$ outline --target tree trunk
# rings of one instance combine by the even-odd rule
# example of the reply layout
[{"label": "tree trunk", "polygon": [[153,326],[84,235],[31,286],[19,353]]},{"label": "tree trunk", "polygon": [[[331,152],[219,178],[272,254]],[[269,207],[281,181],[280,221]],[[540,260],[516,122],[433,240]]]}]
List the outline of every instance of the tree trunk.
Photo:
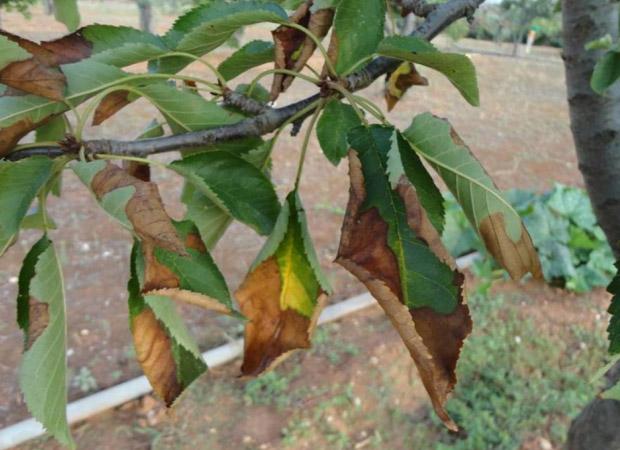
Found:
[{"label": "tree trunk", "polygon": [[620,87],[617,83],[603,96],[597,94],[590,88],[590,81],[595,63],[601,58],[603,51],[586,51],[584,45],[609,33],[614,40],[618,40],[618,9],[612,0],[563,0],[564,60],[572,131],[576,147],[580,168],[599,223],[605,232],[616,257],[620,258]]},{"label": "tree trunk", "polygon": [[138,10],[139,8],[140,28],[144,31],[151,32],[152,12],[152,6],[150,0],[137,0]]},{"label": "tree trunk", "polygon": [[[564,45],[564,58],[571,125],[581,171],[599,223],[605,232],[616,257],[620,257],[620,85],[614,85],[603,97],[597,94],[590,88],[590,81],[595,64],[602,55],[603,51],[586,51],[584,45],[609,33],[617,41],[619,24],[617,7],[612,0],[562,0]],[[597,399],[590,403],[571,424],[567,445],[567,450],[603,450],[620,449],[620,401]],[[614,385],[620,378],[620,363],[607,374],[608,385]]]}]

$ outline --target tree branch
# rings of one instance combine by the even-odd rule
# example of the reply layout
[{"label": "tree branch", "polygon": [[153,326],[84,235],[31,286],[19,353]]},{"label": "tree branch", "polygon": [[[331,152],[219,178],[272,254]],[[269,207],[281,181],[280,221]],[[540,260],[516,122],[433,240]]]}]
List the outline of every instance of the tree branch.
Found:
[{"label": "tree branch", "polygon": [[426,17],[439,6],[436,4],[428,4],[426,0],[398,0],[402,8],[402,15],[403,17],[410,13],[420,17]]},{"label": "tree branch", "polygon": [[[137,156],[141,157],[164,152],[195,148],[235,139],[263,136],[277,129],[293,116],[309,106],[321,97],[320,93],[282,108],[271,108],[237,93],[229,93],[225,103],[234,105],[255,116],[231,125],[227,125],[211,129],[163,137],[133,141],[103,140],[91,140],[82,142],[85,155],[110,154],[121,156]],[[432,39],[453,22],[463,17],[471,17],[472,13],[486,0],[449,0],[439,5],[428,13],[424,22],[411,35],[428,40]],[[360,70],[348,76],[344,81],[349,91],[356,91],[367,87],[379,77],[396,69],[401,61],[384,57],[380,57],[373,60]],[[36,154],[54,155],[58,150],[30,148],[9,154],[8,159],[15,160]]]}]

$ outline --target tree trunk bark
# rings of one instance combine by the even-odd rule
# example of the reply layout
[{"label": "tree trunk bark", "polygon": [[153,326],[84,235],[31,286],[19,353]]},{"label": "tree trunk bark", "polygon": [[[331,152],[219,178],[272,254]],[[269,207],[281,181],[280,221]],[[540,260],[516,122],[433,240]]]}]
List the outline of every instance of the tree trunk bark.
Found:
[{"label": "tree trunk bark", "polygon": [[[599,223],[605,232],[616,257],[620,257],[620,85],[612,86],[604,96],[597,95],[589,86],[595,63],[602,57],[603,51],[585,51],[585,44],[609,33],[614,40],[618,40],[618,9],[613,0],[562,0],[564,45],[563,59],[564,59],[571,124],[580,168]],[[590,403],[571,424],[567,445],[567,450],[601,450],[620,449],[620,401],[597,399]],[[620,378],[620,362],[607,374],[608,386],[615,384]]]},{"label": "tree trunk bark", "polygon": [[586,51],[584,45],[609,33],[614,40],[618,40],[618,9],[612,0],[563,0],[563,8],[564,60],[572,130],[577,152],[580,170],[583,175],[598,221],[605,232],[616,257],[620,257],[620,84],[613,85],[604,96],[596,94],[590,87],[590,81],[595,63],[602,57],[603,51]]},{"label": "tree trunk bark", "polygon": [[152,6],[150,0],[137,0],[138,10],[139,8],[140,28],[144,31],[151,32],[152,12]]}]

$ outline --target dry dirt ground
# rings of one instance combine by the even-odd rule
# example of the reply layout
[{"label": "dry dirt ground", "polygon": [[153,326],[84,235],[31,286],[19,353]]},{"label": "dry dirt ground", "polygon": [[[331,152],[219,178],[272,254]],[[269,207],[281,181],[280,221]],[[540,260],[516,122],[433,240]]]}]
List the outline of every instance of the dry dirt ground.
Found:
[{"label": "dry dirt ground", "polygon": [[[446,80],[426,70],[431,86],[410,92],[388,117],[397,125],[405,127],[414,115],[427,110],[449,119],[502,188],[519,187],[544,191],[556,182],[582,186],[568,124],[562,63],[557,50],[540,49],[530,58],[512,58],[493,54],[497,49],[490,44],[464,40],[458,44],[469,51],[478,71],[482,107],[470,108]],[[73,175],[66,173],[62,198],[50,201],[50,213],[60,229],[52,233],[64,263],[67,291],[70,400],[139,375],[128,331],[125,288],[130,237],[105,216]],[[234,379],[237,364],[210,372],[191,392],[206,402],[202,410],[186,397],[164,422],[159,406],[150,397],[74,428],[81,449],[148,448],[156,435],[159,448],[279,448],[283,446],[291,405],[283,410],[271,405],[252,405],[247,411],[236,407],[244,404],[242,382]],[[349,398],[359,419],[354,427],[338,425],[339,418],[330,416],[330,406],[323,411],[320,420],[333,421],[338,436],[345,435],[356,449],[369,445],[373,430],[372,399],[367,392],[356,393],[356,386],[374,386],[369,379],[386,381],[396,393],[401,382],[411,393],[393,396],[411,416],[428,415],[427,400],[394,332],[375,309],[336,324],[332,337],[343,340],[343,355],[336,364],[327,356],[314,353],[297,357],[282,370],[296,373],[293,381],[310,393],[293,406],[298,409],[331,397],[330,386],[352,386]],[[363,290],[359,283],[333,263],[348,187],[346,166],[332,167],[312,140],[301,189],[317,251],[336,291],[331,301],[344,299]],[[0,324],[0,427],[28,417],[16,381],[23,336],[14,324],[16,280],[22,258],[37,236],[26,232],[0,263],[0,316],[6,318]],[[233,289],[239,284],[263,241],[243,225],[233,224],[213,254]],[[211,348],[239,335],[242,327],[234,321],[184,307],[180,308],[201,348]],[[131,139],[151,120],[154,110],[142,102],[129,107],[98,129],[89,130],[89,136]],[[1,26],[8,31],[39,40],[62,35],[62,27],[36,9],[31,21],[13,13],[3,13]],[[292,187],[301,138],[282,137],[274,154],[274,182],[281,197]],[[101,22],[136,26],[137,20],[133,3],[83,2],[83,23]],[[546,290],[530,294],[532,300],[545,295],[558,310],[566,311],[568,323],[580,322],[582,307],[602,315],[606,294],[597,294],[596,298],[567,298],[563,292]],[[167,172],[154,174],[171,216],[179,218],[184,211],[177,200],[181,181]],[[298,80],[293,92],[280,99],[281,104],[310,94],[313,88]],[[363,93],[378,104],[382,104],[382,83],[376,83]],[[269,29],[257,26],[242,37],[269,39]],[[173,19],[158,13],[155,24],[158,31],[164,31]],[[225,49],[208,57],[215,64],[227,55]],[[55,448],[54,443],[40,441],[28,448]],[[180,435],[193,436],[181,445],[170,444]],[[450,50],[456,45],[440,38],[439,46]],[[322,443],[305,440],[309,448],[325,448]],[[544,313],[535,319],[545,325],[550,317]],[[191,66],[189,73],[206,76],[198,67]],[[356,350],[346,351],[346,342],[354,342]],[[404,441],[392,448],[413,448]]]}]

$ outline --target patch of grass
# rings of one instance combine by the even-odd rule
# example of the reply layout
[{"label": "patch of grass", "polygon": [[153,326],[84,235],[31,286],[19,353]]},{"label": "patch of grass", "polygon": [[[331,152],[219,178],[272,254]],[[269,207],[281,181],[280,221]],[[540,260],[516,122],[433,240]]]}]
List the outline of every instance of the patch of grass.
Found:
[{"label": "patch of grass", "polygon": [[317,354],[325,357],[334,365],[340,365],[346,357],[359,355],[360,349],[355,344],[334,338],[335,332],[339,329],[340,325],[336,323],[317,328],[313,337],[313,351]]},{"label": "patch of grass", "polygon": [[[518,449],[525,438],[531,435],[545,436],[557,445],[564,441],[569,422],[595,394],[597,388],[588,381],[604,359],[605,347],[599,336],[576,326],[557,336],[542,335],[531,320],[524,320],[517,307],[504,301],[502,297],[487,297],[475,295],[470,299],[476,330],[466,343],[458,367],[459,384],[453,397],[448,404],[448,412],[467,432],[467,438],[458,439],[443,431],[431,443],[438,450]],[[433,414],[432,422],[441,426]]]},{"label": "patch of grass", "polygon": [[290,382],[299,375],[300,370],[297,366],[289,373],[283,373],[280,371],[271,371],[250,381],[245,384],[243,395],[246,405],[274,405],[281,409],[292,404],[292,395],[289,388]]}]

